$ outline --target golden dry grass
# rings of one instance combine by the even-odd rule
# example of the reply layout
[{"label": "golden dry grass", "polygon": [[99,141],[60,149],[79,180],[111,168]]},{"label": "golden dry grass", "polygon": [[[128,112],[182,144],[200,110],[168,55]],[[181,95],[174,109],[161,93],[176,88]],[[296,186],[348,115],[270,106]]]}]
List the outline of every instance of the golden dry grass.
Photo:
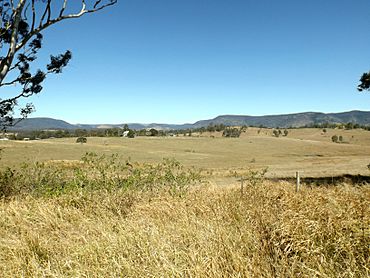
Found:
[{"label": "golden dry grass", "polygon": [[366,186],[359,187],[341,186],[337,187],[305,188],[298,194],[294,192],[294,184],[264,182],[255,187],[248,187],[242,197],[238,188],[228,187],[205,187],[195,188],[182,198],[172,197],[165,193],[157,195],[119,190],[112,192],[99,191],[65,195],[52,198],[16,197],[0,201],[0,277],[7,277],[369,277],[370,218],[369,213],[370,188]]},{"label": "golden dry grass", "polygon": [[[370,132],[362,130],[339,130],[327,129],[327,133],[323,134],[322,129],[290,129],[287,137],[275,138],[271,135],[273,130],[249,128],[239,139],[202,137],[148,138],[125,139],[121,138],[88,138],[88,143],[83,145],[75,143],[75,138],[59,139],[23,142],[5,141],[0,141],[0,148],[4,149],[3,158],[0,162],[0,168],[18,165],[20,161],[79,160],[85,152],[95,152],[99,154],[108,154],[118,153],[123,160],[130,158],[134,161],[143,162],[158,162],[165,158],[174,158],[186,166],[192,166],[209,170],[215,175],[225,176],[229,174],[230,170],[243,172],[251,168],[269,167],[268,175],[280,177],[293,176],[297,170],[302,172],[303,176],[329,176],[345,174],[368,174],[367,166],[370,162]],[[333,134],[342,135],[347,144],[333,144],[330,139]]]},{"label": "golden dry grass", "polygon": [[[336,187],[304,187],[301,192],[295,193],[293,184],[286,182],[274,183],[253,177],[242,196],[237,181],[224,176],[248,174],[248,169],[269,167],[271,176],[290,176],[297,170],[305,170],[304,175],[329,175],[345,173],[368,173],[366,166],[369,162],[370,146],[366,144],[369,134],[363,131],[354,137],[358,140],[348,144],[334,144],[323,139],[319,130],[293,130],[287,138],[274,138],[269,134],[262,134],[256,129],[250,129],[238,139],[210,138],[136,138],[132,140],[117,138],[89,138],[86,145],[76,144],[74,138],[31,142],[1,142],[0,148],[5,148],[0,165],[1,169],[28,160],[32,163],[16,172],[5,170],[1,173],[0,188],[9,193],[8,198],[0,199],[0,277],[370,277],[370,185],[352,186],[344,184]],[[186,193],[174,194],[164,187],[166,183],[177,185],[171,177],[183,183],[189,170],[164,164],[160,168],[150,165],[140,167],[135,163],[128,167],[125,161],[130,157],[133,161],[155,163],[166,157],[174,157],[188,167],[204,168],[212,178],[207,185],[194,186]],[[90,151],[107,155],[119,153],[116,163],[92,155],[90,163],[80,161],[83,154]],[[129,180],[123,180],[122,171],[143,171],[141,175],[134,175],[136,187],[124,187]],[[148,183],[153,180],[159,184],[147,187],[136,183]],[[32,164],[37,161],[47,161],[47,164]]]}]

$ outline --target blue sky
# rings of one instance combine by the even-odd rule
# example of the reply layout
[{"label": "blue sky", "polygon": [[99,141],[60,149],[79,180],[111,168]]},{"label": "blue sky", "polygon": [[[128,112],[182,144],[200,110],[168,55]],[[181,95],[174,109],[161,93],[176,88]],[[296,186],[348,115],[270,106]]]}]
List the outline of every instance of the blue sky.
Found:
[{"label": "blue sky", "polygon": [[74,123],[115,123],[140,122],[183,123],[212,118],[222,114],[264,115],[311,111],[326,112],[339,112],[351,110],[370,110],[370,93],[359,93],[356,89],[360,75],[370,69],[370,37],[368,32],[370,24],[370,0],[313,0],[309,1],[281,0],[120,0],[117,5],[101,12],[68,22],[63,22],[44,33],[45,41],[39,61],[45,63],[48,56],[70,49],[74,58],[61,75],[48,77],[42,94],[32,98],[37,110],[32,117],[52,117]]}]

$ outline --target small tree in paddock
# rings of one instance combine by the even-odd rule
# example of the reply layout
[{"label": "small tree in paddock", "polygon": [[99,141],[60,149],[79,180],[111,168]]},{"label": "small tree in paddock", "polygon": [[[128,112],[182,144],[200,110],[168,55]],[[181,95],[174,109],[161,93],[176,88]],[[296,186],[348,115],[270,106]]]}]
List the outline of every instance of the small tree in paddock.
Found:
[{"label": "small tree in paddock", "polygon": [[153,128],[151,128],[148,133],[150,137],[151,136],[158,136],[159,135],[159,131]]},{"label": "small tree in paddock", "polygon": [[236,138],[240,137],[241,131],[237,128],[233,128],[230,127],[226,128],[223,132],[222,136],[225,137]]},{"label": "small tree in paddock", "polygon": [[286,128],[284,131],[284,136],[287,136],[289,132]]},{"label": "small tree in paddock", "polygon": [[127,135],[128,138],[134,138],[135,136],[135,132],[131,129],[129,129],[129,131]]},{"label": "small tree in paddock", "polygon": [[337,143],[339,139],[337,135],[333,135],[331,138],[332,142]]},{"label": "small tree in paddock", "polygon": [[82,144],[87,143],[87,138],[85,137],[79,137],[76,139],[76,143],[81,143]]}]

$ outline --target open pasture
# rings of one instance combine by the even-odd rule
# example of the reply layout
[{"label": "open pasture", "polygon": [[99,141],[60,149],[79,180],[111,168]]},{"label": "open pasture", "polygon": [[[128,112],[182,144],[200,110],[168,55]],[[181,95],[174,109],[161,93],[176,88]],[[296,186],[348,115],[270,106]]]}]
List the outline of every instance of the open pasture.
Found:
[{"label": "open pasture", "polygon": [[[276,138],[272,136],[272,129],[249,128],[238,138],[233,139],[220,137],[219,133],[214,134],[215,138],[207,137],[138,137],[133,139],[121,138],[88,138],[86,145],[75,143],[76,138],[53,139],[34,141],[1,141],[0,146],[3,150],[0,167],[16,166],[23,162],[27,162],[63,160],[73,161],[78,160],[87,152],[92,152],[109,155],[117,153],[124,161],[129,159],[135,162],[157,162],[165,158],[174,158],[184,165],[204,169],[213,174],[222,176],[229,175],[233,172],[240,172],[268,167],[268,177],[286,177],[293,176],[296,171],[301,171],[304,176],[329,176],[345,174],[369,174],[367,166],[370,162],[370,132],[361,130],[338,130],[328,129],[325,133],[320,129],[290,129],[287,137]],[[343,136],[345,142],[340,144],[331,142],[331,136],[335,134]]]},{"label": "open pasture", "polygon": [[[274,181],[250,177],[243,191],[235,178],[228,177],[236,171],[240,173],[251,168],[259,169],[268,166],[270,176],[293,176],[295,170],[305,170],[304,175],[331,175],[345,173],[368,173],[370,147],[363,143],[367,138],[364,132],[360,143],[340,144],[316,140],[311,131],[305,133],[278,138],[249,131],[237,139],[200,137],[136,138],[88,138],[87,144],[75,143],[76,138],[29,141],[0,141],[3,152],[1,167],[20,165],[20,161],[47,161],[47,164],[27,166],[18,171],[3,171],[1,189],[6,197],[0,199],[0,277],[95,277],[108,276],[127,277],[361,277],[369,277],[369,186],[351,186],[347,181],[335,186],[302,187],[297,194],[293,183],[286,181]],[[86,152],[109,155],[117,153],[123,161],[158,162],[163,158],[174,157],[184,165],[207,169],[214,177],[205,182],[200,176],[192,178],[191,170],[169,163],[155,166],[132,163],[131,167],[124,163],[91,155],[81,167],[74,167]]]}]

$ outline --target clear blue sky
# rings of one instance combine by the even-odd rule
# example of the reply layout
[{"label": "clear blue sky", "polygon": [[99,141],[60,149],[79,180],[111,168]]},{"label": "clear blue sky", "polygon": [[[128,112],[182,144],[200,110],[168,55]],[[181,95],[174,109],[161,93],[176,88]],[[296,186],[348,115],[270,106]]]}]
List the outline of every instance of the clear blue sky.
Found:
[{"label": "clear blue sky", "polygon": [[313,0],[307,1],[283,0],[120,0],[117,5],[101,12],[61,24],[44,33],[45,39],[41,61],[50,54],[56,54],[70,48],[74,58],[61,75],[49,77],[45,84],[43,93],[32,99],[37,110],[32,117],[52,117],[74,123],[115,123],[138,122],[182,123],[211,118],[223,114],[263,115],[310,111],[327,112],[339,112],[351,110],[370,110],[370,93],[359,93],[356,89],[360,75],[370,69],[370,0]]}]

